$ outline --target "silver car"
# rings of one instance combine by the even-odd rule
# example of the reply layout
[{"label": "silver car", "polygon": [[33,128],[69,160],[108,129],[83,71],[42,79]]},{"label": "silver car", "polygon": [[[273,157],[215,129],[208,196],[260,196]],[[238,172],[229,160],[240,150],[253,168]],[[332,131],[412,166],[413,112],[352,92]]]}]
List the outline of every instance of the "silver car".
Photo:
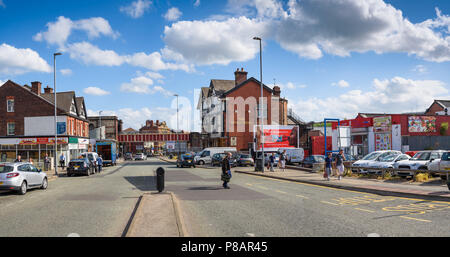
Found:
[{"label": "silver car", "polygon": [[4,163],[0,164],[0,190],[11,190],[18,191],[18,193],[22,195],[26,194],[27,190],[32,188],[36,188],[47,189],[48,183],[47,174],[38,169],[30,163],[24,162],[19,162],[15,163]]}]

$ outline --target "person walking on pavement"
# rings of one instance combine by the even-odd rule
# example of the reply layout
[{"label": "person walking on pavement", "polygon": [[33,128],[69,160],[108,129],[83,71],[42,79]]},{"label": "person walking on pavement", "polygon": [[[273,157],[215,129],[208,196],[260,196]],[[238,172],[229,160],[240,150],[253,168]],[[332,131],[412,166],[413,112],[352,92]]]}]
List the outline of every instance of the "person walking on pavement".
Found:
[{"label": "person walking on pavement", "polygon": [[281,166],[280,166],[283,172],[285,171],[286,154],[286,150],[285,150],[280,154],[279,161]]},{"label": "person walking on pavement", "polygon": [[21,155],[18,155],[16,160],[13,162],[22,162]]},{"label": "person walking on pavement", "polygon": [[221,179],[224,183],[223,182],[223,187],[226,189],[230,189],[230,187],[228,185],[229,182],[232,176],[231,173],[231,167],[230,163],[231,157],[232,156],[231,152],[228,152],[224,159],[222,161],[222,172]]},{"label": "person walking on pavement", "polygon": [[102,170],[103,160],[100,154],[97,158],[98,172],[100,173]]},{"label": "person walking on pavement", "polygon": [[50,162],[50,158],[49,158],[47,153],[46,152],[44,159],[44,170],[47,171],[49,170]]},{"label": "person walking on pavement", "polygon": [[344,161],[346,160],[342,149],[340,149],[339,152],[340,153],[336,155],[336,166],[338,178],[338,180],[341,180],[342,176],[344,172]]},{"label": "person walking on pavement", "polygon": [[271,153],[273,154],[269,157],[270,171],[273,172],[274,172],[275,156],[275,153]]},{"label": "person walking on pavement", "polygon": [[66,160],[63,152],[60,157],[60,165],[62,169],[63,170],[64,170],[65,164],[65,160]]},{"label": "person walking on pavement", "polygon": [[329,182],[332,170],[332,153],[328,151],[327,156],[325,159],[325,163],[324,178],[328,180]]}]

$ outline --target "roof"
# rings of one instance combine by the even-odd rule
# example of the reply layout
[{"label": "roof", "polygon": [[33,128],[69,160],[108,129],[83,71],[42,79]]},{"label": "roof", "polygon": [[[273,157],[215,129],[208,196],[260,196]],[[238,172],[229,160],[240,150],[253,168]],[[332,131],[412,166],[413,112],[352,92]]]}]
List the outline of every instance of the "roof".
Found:
[{"label": "roof", "polygon": [[226,92],[235,87],[235,80],[221,80],[213,79],[210,84],[210,88],[214,89],[214,90],[218,96]]},{"label": "roof", "polygon": [[[60,108],[69,114],[70,112],[70,108],[73,100],[75,96],[75,92],[73,91],[70,91],[66,92],[60,92],[56,93],[57,100],[57,104],[59,108]],[[54,93],[45,93],[40,95],[42,97],[51,103],[54,104]],[[78,105],[77,108],[78,110]]]},{"label": "roof", "polygon": [[[244,81],[238,85],[234,86],[227,91],[222,94],[222,96],[224,96],[240,88],[245,85],[249,82],[252,81],[258,84],[262,83],[261,82],[253,77],[250,78]],[[264,84],[263,83],[263,87],[267,90],[272,93],[273,91],[273,89],[269,87]]]},{"label": "roof", "polygon": [[435,102],[436,102],[442,106],[443,108],[450,107],[450,100],[435,100]]}]

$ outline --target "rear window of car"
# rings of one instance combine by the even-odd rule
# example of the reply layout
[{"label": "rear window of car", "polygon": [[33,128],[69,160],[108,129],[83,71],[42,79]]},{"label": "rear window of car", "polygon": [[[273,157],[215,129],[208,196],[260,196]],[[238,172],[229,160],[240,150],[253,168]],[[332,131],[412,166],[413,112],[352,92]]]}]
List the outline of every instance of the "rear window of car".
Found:
[{"label": "rear window of car", "polygon": [[250,155],[241,155],[241,158],[250,158]]},{"label": "rear window of car", "polygon": [[450,152],[444,152],[441,158],[441,160],[446,161],[450,161]]},{"label": "rear window of car", "polygon": [[0,173],[6,173],[10,172],[14,170],[15,169],[11,166],[0,165]]}]

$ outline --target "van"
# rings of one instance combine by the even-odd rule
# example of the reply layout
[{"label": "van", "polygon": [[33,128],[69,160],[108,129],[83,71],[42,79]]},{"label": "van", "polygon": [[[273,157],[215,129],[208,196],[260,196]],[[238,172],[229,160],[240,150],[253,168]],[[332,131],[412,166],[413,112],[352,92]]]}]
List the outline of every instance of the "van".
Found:
[{"label": "van", "polygon": [[304,149],[302,148],[281,148],[277,151],[280,153],[281,153],[284,151],[286,151],[286,162],[290,164],[297,163],[301,163],[304,159]]},{"label": "van", "polygon": [[212,156],[217,153],[236,152],[237,152],[235,147],[213,147],[211,148],[206,148],[200,152],[196,154],[196,156],[194,158],[194,162],[199,165],[210,164],[212,160]]}]

